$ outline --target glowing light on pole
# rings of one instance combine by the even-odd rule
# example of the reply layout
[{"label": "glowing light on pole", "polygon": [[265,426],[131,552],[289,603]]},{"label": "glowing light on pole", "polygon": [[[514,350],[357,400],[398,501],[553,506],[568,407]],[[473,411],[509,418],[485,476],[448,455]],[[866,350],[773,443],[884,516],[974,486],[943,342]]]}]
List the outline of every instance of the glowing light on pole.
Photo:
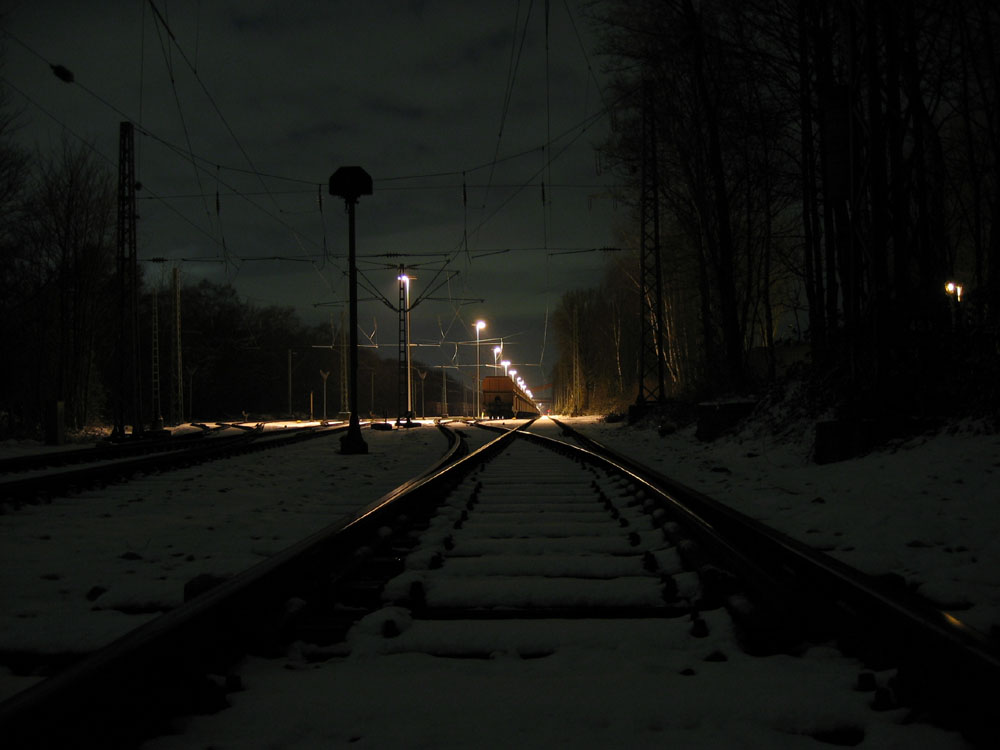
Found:
[{"label": "glowing light on pole", "polygon": [[484,321],[480,320],[475,322],[476,336],[476,382],[475,405],[475,418],[479,419],[481,415],[480,412],[480,393],[481,389],[480,376],[480,331],[487,326]]},{"label": "glowing light on pole", "polygon": [[495,370],[499,369],[498,363],[498,359],[502,351],[502,346],[497,345],[493,348],[494,360],[494,366]]},{"label": "glowing light on pole", "polygon": [[411,358],[410,335],[410,285],[411,277],[404,274],[397,278],[404,283],[405,287],[404,299],[405,315],[405,351],[407,400],[406,407],[406,418],[408,423],[413,412],[412,399],[412,375]]},{"label": "glowing light on pole", "polygon": [[504,368],[504,372],[505,376],[508,375],[508,368],[511,364],[509,360],[501,360],[500,365]]},{"label": "glowing light on pole", "polygon": [[948,281],[945,286],[946,294],[951,298],[952,302],[949,306],[951,309],[952,327],[959,328],[963,326],[962,296],[963,292],[963,285],[955,281]]}]

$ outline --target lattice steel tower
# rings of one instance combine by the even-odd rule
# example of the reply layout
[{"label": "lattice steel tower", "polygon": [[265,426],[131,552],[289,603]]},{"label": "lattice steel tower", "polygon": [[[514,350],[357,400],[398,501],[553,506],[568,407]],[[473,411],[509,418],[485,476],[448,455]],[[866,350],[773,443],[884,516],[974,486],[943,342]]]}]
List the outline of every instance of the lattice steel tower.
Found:
[{"label": "lattice steel tower", "polygon": [[654,102],[650,85],[645,81],[642,90],[642,131],[640,203],[640,325],[639,388],[636,403],[641,406],[656,402],[662,403],[666,397],[664,381],[662,276],[661,271],[659,222],[659,195],[656,123]]},{"label": "lattice steel tower", "polygon": [[119,380],[115,403],[115,421],[113,433],[116,438],[125,438],[125,425],[131,424],[133,438],[143,433],[141,406],[139,351],[137,248],[136,233],[136,210],[134,158],[134,130],[132,122],[120,122],[117,236],[117,263],[119,294],[119,345],[118,350]]}]

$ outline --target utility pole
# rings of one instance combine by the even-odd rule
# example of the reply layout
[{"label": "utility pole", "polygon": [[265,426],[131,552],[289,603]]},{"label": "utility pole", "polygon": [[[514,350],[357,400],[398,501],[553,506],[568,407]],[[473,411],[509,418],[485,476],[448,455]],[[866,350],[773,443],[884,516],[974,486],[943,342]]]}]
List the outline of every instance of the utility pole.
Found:
[{"label": "utility pole", "polygon": [[346,414],[350,411],[349,396],[348,359],[349,355],[347,347],[347,322],[345,318],[345,311],[341,309],[341,322],[339,339],[340,365],[340,414]]},{"label": "utility pole", "polygon": [[323,383],[323,420],[327,420],[327,380],[330,372],[325,370],[320,369],[320,372]]},{"label": "utility pole", "polygon": [[152,355],[151,370],[152,392],[152,413],[151,430],[155,432],[163,431],[164,427],[161,408],[160,385],[160,369],[158,293],[154,285],[152,305]]},{"label": "utility pole", "polygon": [[179,269],[175,266],[173,270],[172,284],[174,317],[173,334],[173,346],[174,352],[172,374],[173,372],[173,406],[171,410],[171,420],[174,426],[184,421],[184,397],[182,357],[181,320],[181,301],[179,277]]},{"label": "utility pole", "polygon": [[443,365],[441,369],[442,373],[442,400],[441,417],[448,417],[447,387],[447,379],[445,367]]}]

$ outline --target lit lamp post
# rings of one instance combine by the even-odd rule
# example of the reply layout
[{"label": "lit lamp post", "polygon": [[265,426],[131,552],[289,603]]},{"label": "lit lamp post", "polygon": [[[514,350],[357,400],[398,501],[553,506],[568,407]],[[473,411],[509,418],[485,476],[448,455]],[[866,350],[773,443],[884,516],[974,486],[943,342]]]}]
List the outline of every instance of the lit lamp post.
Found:
[{"label": "lit lamp post", "polygon": [[960,283],[953,281],[948,281],[945,286],[946,293],[952,300],[951,310],[952,322],[952,327],[959,328],[962,326],[962,314],[960,306],[962,301],[963,287]]},{"label": "lit lamp post", "polygon": [[480,332],[486,325],[485,321],[480,320],[475,322],[476,336],[476,381],[475,404],[475,418],[479,419],[481,415],[480,412],[480,393],[481,389],[480,378]]},{"label": "lit lamp post", "polygon": [[359,196],[373,194],[373,182],[371,176],[360,167],[356,166],[339,167],[330,178],[329,187],[329,194],[344,198],[349,218],[349,322],[350,329],[349,388],[349,401],[350,415],[348,431],[341,439],[341,454],[367,454],[368,447],[361,434],[358,413],[358,389],[357,384],[358,362],[357,278],[355,232],[355,207]]},{"label": "lit lamp post", "polygon": [[511,364],[509,360],[502,360],[500,364],[504,369],[504,371],[505,377],[508,373],[508,368],[510,364]]},{"label": "lit lamp post", "polygon": [[413,414],[412,397],[412,373],[410,343],[410,282],[412,277],[404,274],[399,276],[397,280],[402,281],[405,287],[404,300],[405,328],[405,337],[404,346],[405,356],[407,401],[406,408],[406,420],[408,425]]},{"label": "lit lamp post", "polygon": [[498,363],[498,359],[502,351],[502,347],[498,345],[493,348],[494,360],[494,367],[495,371],[498,371],[499,367]]}]

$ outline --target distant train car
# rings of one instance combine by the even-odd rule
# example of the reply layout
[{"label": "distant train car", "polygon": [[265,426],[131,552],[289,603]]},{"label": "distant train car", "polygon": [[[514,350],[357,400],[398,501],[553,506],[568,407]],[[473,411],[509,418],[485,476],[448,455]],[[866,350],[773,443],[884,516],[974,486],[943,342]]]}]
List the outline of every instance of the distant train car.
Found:
[{"label": "distant train car", "polygon": [[508,376],[487,376],[482,379],[482,398],[483,410],[490,419],[507,418],[530,419],[540,416],[538,410],[534,403],[520,387]]}]

